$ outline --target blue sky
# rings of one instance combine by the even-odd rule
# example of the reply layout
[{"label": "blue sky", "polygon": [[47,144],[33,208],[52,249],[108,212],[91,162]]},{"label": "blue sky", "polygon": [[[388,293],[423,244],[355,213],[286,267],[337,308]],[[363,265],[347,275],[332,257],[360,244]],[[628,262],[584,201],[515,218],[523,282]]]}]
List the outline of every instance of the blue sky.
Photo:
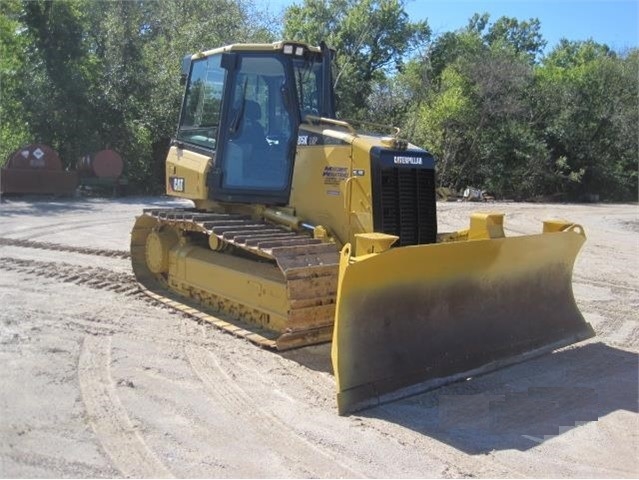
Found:
[{"label": "blue sky", "polygon": [[[412,21],[427,19],[428,23],[435,34],[455,30],[466,25],[469,18],[475,13],[490,13],[492,22],[502,16],[514,17],[520,20],[538,18],[541,23],[542,34],[548,43],[547,52],[563,37],[573,40],[586,40],[591,38],[600,43],[604,43],[618,51],[639,46],[639,0],[406,0],[406,10]],[[302,4],[302,0],[255,0],[256,5],[268,7],[272,13],[278,13],[287,6],[294,3]]]}]

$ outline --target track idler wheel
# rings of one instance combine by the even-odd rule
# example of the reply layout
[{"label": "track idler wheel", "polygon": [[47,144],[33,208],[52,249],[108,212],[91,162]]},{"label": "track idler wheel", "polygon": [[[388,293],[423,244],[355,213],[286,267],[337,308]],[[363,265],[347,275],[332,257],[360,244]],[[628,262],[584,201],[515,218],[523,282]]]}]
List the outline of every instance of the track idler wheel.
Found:
[{"label": "track idler wheel", "polygon": [[149,269],[152,273],[157,274],[167,273],[169,269],[169,252],[178,242],[178,236],[175,231],[168,229],[154,230],[150,232],[146,240],[146,262]]}]

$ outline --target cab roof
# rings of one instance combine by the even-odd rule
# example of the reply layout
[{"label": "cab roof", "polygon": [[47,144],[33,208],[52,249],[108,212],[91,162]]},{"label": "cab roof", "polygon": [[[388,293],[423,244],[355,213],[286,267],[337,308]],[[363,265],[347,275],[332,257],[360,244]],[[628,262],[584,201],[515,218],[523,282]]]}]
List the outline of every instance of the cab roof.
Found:
[{"label": "cab roof", "polygon": [[316,53],[321,53],[321,49],[319,47],[310,45],[303,42],[293,41],[277,41],[279,42],[267,43],[257,43],[233,44],[193,54],[191,57],[193,60],[215,54],[228,52],[239,51],[262,52],[284,51],[285,46],[292,46],[294,52],[297,47],[303,47],[306,51],[310,51]]}]

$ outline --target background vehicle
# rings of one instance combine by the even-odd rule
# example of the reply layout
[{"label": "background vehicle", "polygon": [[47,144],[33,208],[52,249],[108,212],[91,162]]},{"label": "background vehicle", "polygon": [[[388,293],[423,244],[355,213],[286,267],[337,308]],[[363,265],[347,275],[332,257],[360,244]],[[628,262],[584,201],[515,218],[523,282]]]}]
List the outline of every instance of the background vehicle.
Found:
[{"label": "background vehicle", "polygon": [[594,335],[576,307],[571,286],[572,266],[585,237],[582,228],[565,221],[547,221],[539,235],[505,238],[502,215],[493,212],[473,214],[468,231],[439,234],[436,220],[435,161],[429,153],[394,136],[366,135],[335,118],[330,49],[282,41],[273,44],[233,45],[187,57],[184,62],[186,88],[178,129],[166,161],[167,194],[194,201],[192,210],[147,210],[137,220],[131,236],[132,265],[139,282],[156,298],[214,309],[224,317],[215,324],[263,346],[283,349],[332,340],[332,360],[338,388],[338,409],[342,413],[499,366]]}]

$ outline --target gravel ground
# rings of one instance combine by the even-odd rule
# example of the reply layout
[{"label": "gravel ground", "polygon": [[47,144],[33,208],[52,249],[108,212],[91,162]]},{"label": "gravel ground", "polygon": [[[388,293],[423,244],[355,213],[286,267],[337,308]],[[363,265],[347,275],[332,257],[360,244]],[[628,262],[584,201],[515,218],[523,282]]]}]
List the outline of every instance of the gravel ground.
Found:
[{"label": "gravel ground", "polygon": [[441,230],[465,228],[469,212],[480,209],[506,212],[506,234],[538,233],[543,218],[562,217],[584,225],[588,239],[574,269],[574,291],[580,309],[598,334],[594,339],[505,369],[346,417],[336,415],[328,344],[278,354],[263,350],[151,301],[136,289],[127,256],[129,233],[136,215],[149,206],[175,206],[181,202],[162,197],[115,199],[59,199],[13,198],[0,203],[0,412],[0,477],[212,477],[227,478],[300,477],[639,477],[638,355],[639,351],[639,211],[637,205],[560,205],[505,203],[484,204],[438,203]]}]

